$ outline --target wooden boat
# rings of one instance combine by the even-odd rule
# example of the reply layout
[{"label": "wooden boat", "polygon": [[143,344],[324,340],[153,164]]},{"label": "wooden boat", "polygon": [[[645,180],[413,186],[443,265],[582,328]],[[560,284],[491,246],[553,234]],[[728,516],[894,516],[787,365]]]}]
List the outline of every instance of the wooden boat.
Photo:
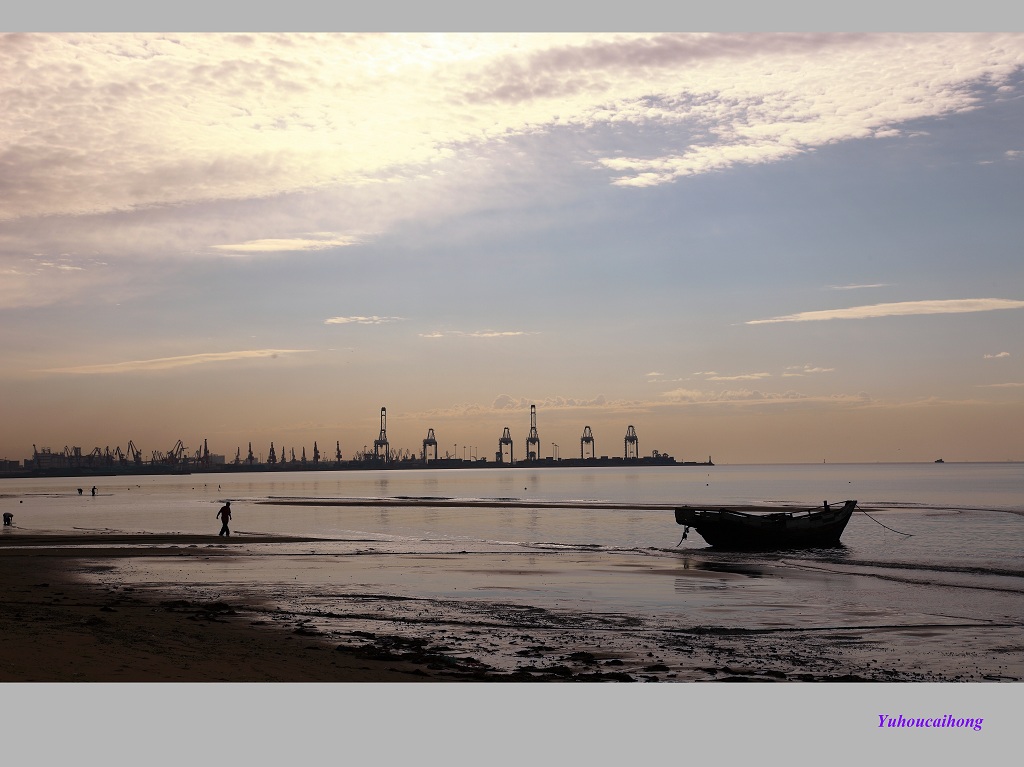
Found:
[{"label": "wooden boat", "polygon": [[683,536],[684,540],[691,526],[711,546],[724,549],[741,550],[763,550],[837,546],[857,504],[857,500],[848,500],[841,506],[831,507],[827,502],[821,507],[804,511],[754,512],[725,507],[707,508],[680,507],[675,509],[676,522],[685,527]]}]

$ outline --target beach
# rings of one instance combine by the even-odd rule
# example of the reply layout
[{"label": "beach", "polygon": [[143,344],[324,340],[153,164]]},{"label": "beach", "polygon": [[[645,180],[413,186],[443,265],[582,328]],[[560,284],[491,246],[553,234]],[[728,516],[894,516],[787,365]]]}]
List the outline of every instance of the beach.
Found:
[{"label": "beach", "polygon": [[[198,597],[194,588],[154,590],[133,586],[117,577],[118,567],[128,562],[139,568],[188,557],[192,569],[216,556],[219,564],[242,558],[251,566],[262,558],[262,572],[274,569],[266,549],[316,545],[317,540],[276,537],[222,542],[211,536],[161,535],[30,535],[0,537],[0,580],[5,584],[0,629],[4,638],[0,682],[283,682],[558,681],[637,681],[632,674],[667,670],[640,647],[632,649],[629,673],[617,670],[626,665],[619,652],[600,649],[582,636],[587,632],[578,619],[543,616],[543,610],[522,609],[523,616],[507,615],[503,625],[484,610],[462,609],[456,604],[410,620],[408,601],[391,595],[358,599],[359,609],[350,614],[351,630],[324,631],[316,625],[324,613],[285,612],[272,604],[284,584],[268,580],[258,588],[220,600],[215,595],[227,585],[208,579]],[[522,646],[517,655],[538,660],[517,673],[481,662],[472,651],[490,655],[501,641]],[[508,567],[486,557],[476,558],[471,567]],[[400,629],[380,629],[402,623]]]},{"label": "beach", "polygon": [[[702,683],[737,682],[1011,682],[1024,680],[1024,545],[1019,466],[870,466],[677,468],[633,470],[476,470],[468,472],[360,472],[104,478],[95,495],[78,492],[74,478],[7,480],[0,489],[0,506],[14,518],[0,533],[4,647],[0,667],[2,681],[300,682],[304,681]],[[717,552],[692,531],[686,540],[672,516],[673,500],[794,509],[837,488],[861,500],[838,548],[779,552]],[[233,502],[232,536],[219,538],[216,512],[228,498]]]},{"label": "beach", "polygon": [[[853,604],[843,614],[831,613],[808,599],[821,588],[836,589],[856,577],[822,565],[745,563],[581,552],[439,551],[418,553],[368,550],[365,544],[290,537],[144,534],[14,534],[0,536],[0,577],[5,585],[0,625],[4,638],[0,682],[418,682],[422,681],[551,682],[885,682],[1020,681],[1021,669],[1020,620],[918,613]],[[571,597],[575,589],[613,591],[647,590],[652,582],[669,582],[692,606],[692,621],[653,612],[587,609],[586,601]],[[336,573],[344,573],[344,583],[331,582]],[[911,580],[901,586],[919,593]]]},{"label": "beach", "polygon": [[181,535],[172,542],[165,538],[111,546],[101,535],[3,537],[0,564],[0,582],[4,583],[0,628],[3,639],[0,682],[302,682],[325,681],[370,682],[410,682],[425,678],[420,666],[397,659],[379,659],[355,653],[332,652],[325,643],[311,642],[298,625],[291,628],[262,627],[258,615],[219,601],[191,602],[167,594],[165,599],[134,595],[132,587],[100,586],[83,580],[83,573],[100,571],[122,557],[171,556],[174,546],[197,545],[197,539]]}]

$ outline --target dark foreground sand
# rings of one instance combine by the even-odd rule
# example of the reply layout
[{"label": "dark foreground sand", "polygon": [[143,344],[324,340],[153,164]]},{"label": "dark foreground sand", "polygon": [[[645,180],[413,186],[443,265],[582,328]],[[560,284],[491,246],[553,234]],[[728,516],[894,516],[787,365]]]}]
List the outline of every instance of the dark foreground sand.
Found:
[{"label": "dark foreground sand", "polygon": [[[178,534],[43,533],[8,529],[0,537],[0,682],[391,682],[450,681],[495,682],[575,681],[579,682],[734,681],[895,682],[1020,681],[1019,623],[927,615],[896,616],[890,611],[859,610],[770,627],[706,625],[697,614],[659,622],[651,616],[593,612],[574,598],[553,610],[550,603],[461,596],[465,584],[488,582],[494,595],[508,588],[540,592],[588,573],[587,588],[629,587],[638,578],[667,578],[686,592],[693,612],[702,598],[716,611],[724,607],[723,577],[747,577],[698,567],[683,570],[675,560],[536,553],[385,554],[371,553],[358,541],[342,561],[346,582],[291,585],[292,572],[314,573],[327,560],[337,570],[335,554],[294,553],[316,539],[273,536],[232,537]],[[810,590],[784,594],[796,601],[838,575],[786,570],[785,578],[810,578]],[[460,584],[454,596],[429,596],[438,578]],[[760,611],[764,594],[738,608]],[[256,573],[255,581],[240,580],[240,573]],[[179,572],[199,578],[185,584]]]},{"label": "dark foreground sand", "polygon": [[[240,599],[195,598],[186,588],[159,593],[118,582],[115,561],[176,557],[199,546],[205,557],[215,545],[219,557],[252,556],[252,543],[264,547],[316,542],[311,538],[272,536],[222,538],[195,535],[18,533],[0,537],[0,637],[0,682],[439,682],[636,681],[634,677],[613,668],[599,669],[591,652],[576,652],[570,637],[561,655],[574,656],[576,669],[559,662],[527,671],[496,668],[451,645],[467,643],[480,649],[482,631],[475,625],[464,626],[460,636],[452,636],[452,615],[429,618],[417,636],[369,631],[357,620],[339,642],[337,633],[323,634],[306,618],[268,607],[259,596]],[[372,624],[400,618],[404,606],[384,597]]]},{"label": "dark foreground sand", "polygon": [[[338,632],[322,633],[303,616],[286,614],[265,604],[260,596],[239,599],[197,598],[185,587],[156,593],[118,581],[117,561],[180,557],[186,550],[199,548],[205,557],[215,546],[219,557],[252,556],[251,548],[316,542],[311,538],[272,536],[222,538],[181,534],[17,533],[0,537],[0,638],[0,682],[430,682],[636,681],[618,670],[597,671],[589,652],[576,670],[560,664],[523,673],[496,668],[435,640],[433,626],[441,637],[463,643],[468,637],[450,637],[451,623],[440,616],[416,636],[362,630],[356,621],[339,642]],[[398,616],[376,613],[374,623]],[[469,626],[463,633],[478,636],[482,632]],[[378,610],[391,610],[387,598]]]},{"label": "dark foreground sand", "polygon": [[[167,551],[149,547],[172,540],[181,545],[210,542],[209,536],[71,536],[39,535],[5,538],[0,545],[0,581],[3,585],[0,614],[0,681],[7,682],[314,682],[408,682],[477,677],[449,667],[435,668],[424,648],[405,648],[398,653],[368,645],[363,649],[336,650],[331,644],[297,633],[254,624],[253,616],[221,602],[191,603],[182,600],[139,598],[128,588],[112,590],[86,584],[81,577],[87,560],[146,555],[159,556]],[[123,545],[134,540],[140,547]]]}]

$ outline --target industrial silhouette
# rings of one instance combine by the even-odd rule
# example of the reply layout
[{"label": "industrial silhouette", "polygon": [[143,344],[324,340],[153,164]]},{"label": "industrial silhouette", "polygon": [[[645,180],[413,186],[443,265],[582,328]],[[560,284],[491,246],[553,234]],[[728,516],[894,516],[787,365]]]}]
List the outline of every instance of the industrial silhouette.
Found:
[{"label": "industrial silhouette", "polygon": [[380,417],[380,432],[378,437],[374,442],[374,456],[375,460],[381,460],[382,454],[384,462],[390,461],[389,448],[389,443],[386,434],[386,408],[381,406]]},{"label": "industrial silhouette", "polygon": [[[179,439],[168,452],[153,451],[150,461],[144,460],[140,449],[130,439],[125,450],[96,449],[85,454],[80,447],[65,447],[61,454],[33,445],[33,458],[24,460],[24,471],[5,469],[5,475],[47,476],[134,473],[186,473],[210,471],[317,470],[430,467],[435,468],[451,468],[517,465],[510,428],[504,427],[493,462],[476,458],[471,448],[469,459],[446,453],[444,458],[438,457],[438,441],[433,428],[429,428],[419,453],[392,450],[387,434],[387,412],[383,405],[380,410],[380,429],[371,453],[365,447],[351,459],[344,461],[338,440],[333,462],[322,460],[317,441],[313,443],[313,459],[307,462],[305,446],[301,447],[301,459],[296,460],[296,449],[292,447],[289,461],[284,446],[279,451],[272,441],[266,459],[255,457],[250,440],[246,458],[242,459],[240,446],[229,464],[223,456],[210,453],[206,439],[193,456]],[[649,456],[640,457],[638,433],[632,424],[626,428],[622,458],[597,455],[595,437],[590,426],[585,426],[580,441],[580,458],[563,459],[559,457],[556,443],[552,443],[552,455],[543,457],[537,423],[537,407],[530,405],[530,422],[523,462],[532,466],[608,466],[626,463],[642,465],[714,465],[709,455],[707,462],[677,461],[671,456],[655,449]]]},{"label": "industrial silhouette", "polygon": [[590,449],[590,458],[593,459],[597,456],[595,452],[596,448],[595,442],[590,425],[584,427],[583,434],[581,438],[581,442],[580,459],[584,461],[587,457],[585,453],[585,446],[589,445]]}]

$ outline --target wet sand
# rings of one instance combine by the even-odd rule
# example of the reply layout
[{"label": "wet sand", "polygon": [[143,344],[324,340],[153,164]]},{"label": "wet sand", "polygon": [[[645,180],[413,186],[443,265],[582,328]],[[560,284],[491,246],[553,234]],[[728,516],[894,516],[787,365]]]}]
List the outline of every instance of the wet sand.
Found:
[{"label": "wet sand", "polygon": [[[826,616],[801,602],[807,593],[844,577],[841,573],[782,568],[779,573],[744,572],[742,567],[684,567],[674,558],[580,552],[503,551],[395,552],[368,547],[366,543],[277,536],[82,534],[16,533],[0,536],[0,582],[4,583],[0,628],[4,637],[0,681],[288,682],[553,681],[633,682],[802,681],[1020,681],[1019,624],[929,615],[900,617],[894,609]],[[640,610],[592,609],[595,604],[640,602],[653,583],[671,583],[693,613],[685,618]],[[771,579],[773,592],[757,590]],[[779,612],[775,625],[764,615]],[[602,592],[589,604],[587,592]]]},{"label": "wet sand", "polygon": [[[576,671],[561,663],[515,673],[482,662],[460,648],[464,643],[480,650],[493,626],[486,620],[458,617],[458,605],[414,622],[416,631],[406,632],[408,601],[391,595],[356,596],[352,615],[327,615],[336,626],[340,618],[348,627],[327,632],[318,626],[325,613],[282,611],[275,602],[286,584],[260,583],[242,590],[207,580],[201,588],[163,585],[156,589],[133,585],[117,573],[128,562],[159,569],[160,559],[180,564],[182,555],[190,558],[190,569],[210,568],[210,557],[226,561],[267,557],[266,548],[323,543],[317,539],[273,536],[221,539],[214,536],[95,534],[27,534],[0,537],[0,582],[5,583],[0,612],[0,636],[4,636],[0,682],[251,682],[598,681],[635,681],[614,669],[597,671],[591,652],[575,652]],[[538,641],[528,646],[526,655],[542,658],[549,650]],[[275,571],[274,563],[261,569]]]},{"label": "wet sand", "polygon": [[0,636],[4,636],[0,661],[0,682],[295,682],[318,681],[374,682],[412,682],[429,678],[420,665],[399,659],[366,657],[360,652],[337,652],[298,633],[260,627],[252,614],[219,601],[191,602],[137,595],[131,587],[100,587],[83,576],[105,566],[101,563],[129,557],[156,557],[174,554],[165,544],[185,545],[209,542],[210,537],[170,536],[35,535],[5,536],[0,544],[0,581],[3,585]]}]

